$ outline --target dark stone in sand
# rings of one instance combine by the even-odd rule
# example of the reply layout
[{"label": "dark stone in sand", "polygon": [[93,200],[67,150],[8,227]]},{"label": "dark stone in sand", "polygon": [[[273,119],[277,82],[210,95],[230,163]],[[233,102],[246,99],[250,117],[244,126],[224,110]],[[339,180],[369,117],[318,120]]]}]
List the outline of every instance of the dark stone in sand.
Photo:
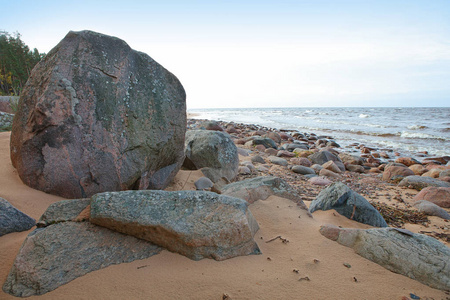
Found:
[{"label": "dark stone in sand", "polygon": [[366,199],[352,190],[343,183],[338,182],[331,185],[320,192],[316,199],[312,201],[309,210],[311,213],[319,209],[324,210],[334,209],[339,213],[344,216],[355,221],[377,227],[387,227],[388,225],[381,215]]},{"label": "dark stone in sand", "polygon": [[439,187],[450,187],[450,183],[437,179],[429,177],[413,175],[414,176],[410,176],[406,177],[402,180],[399,182],[398,186],[410,187],[419,191],[425,188],[430,186]]},{"label": "dark stone in sand", "polygon": [[13,206],[6,200],[0,197],[0,236],[10,233],[15,232],[19,232],[28,230],[35,226],[35,220],[17,209]]}]

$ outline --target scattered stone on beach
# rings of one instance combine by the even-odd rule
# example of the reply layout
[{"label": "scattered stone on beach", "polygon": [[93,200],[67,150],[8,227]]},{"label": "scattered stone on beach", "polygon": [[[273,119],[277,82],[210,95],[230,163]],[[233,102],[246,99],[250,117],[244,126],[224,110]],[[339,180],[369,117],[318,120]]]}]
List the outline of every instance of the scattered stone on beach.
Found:
[{"label": "scattered stone on beach", "polygon": [[303,175],[312,174],[314,174],[315,176],[316,172],[314,170],[314,169],[307,167],[299,165],[294,165],[291,170],[295,173]]},{"label": "scattered stone on beach", "polygon": [[309,179],[308,182],[313,185],[324,186],[330,185],[334,182],[322,176],[317,176]]},{"label": "scattered stone on beach", "polygon": [[276,133],[278,132],[271,131],[267,133],[264,137],[270,138],[272,140],[276,143],[280,144],[282,140],[280,134]]},{"label": "scattered stone on beach", "polygon": [[[302,151],[310,149],[306,143],[287,143],[282,145],[281,148],[287,151],[289,151],[298,152],[299,150]],[[297,151],[296,150],[297,148]]]},{"label": "scattered stone on beach", "polygon": [[23,182],[30,187],[52,194],[68,198],[88,197],[98,192],[134,189],[163,189],[170,183],[180,168],[184,154],[184,139],[186,128],[186,93],[176,77],[144,53],[131,49],[125,42],[117,38],[90,31],[71,32],[36,65],[22,91],[11,134],[11,160]]},{"label": "scattered stone on beach", "polygon": [[[363,166],[359,165],[350,164],[346,164],[346,169],[351,172],[362,173],[366,172],[365,171],[365,168]],[[376,168],[374,169],[378,172],[382,172],[377,169]]]},{"label": "scattered stone on beach", "polygon": [[362,223],[377,227],[386,227],[388,226],[386,222],[378,211],[363,197],[349,188],[349,187],[340,182],[336,182],[326,188],[320,192],[316,199],[312,201],[309,210],[312,213],[317,210],[326,210],[335,209],[340,214],[348,218],[356,221]]},{"label": "scattered stone on beach", "polygon": [[422,164],[427,164],[436,162],[442,165],[445,165],[450,162],[450,156],[443,156],[441,157],[429,157],[425,158],[422,162]]},{"label": "scattered stone on beach", "polygon": [[304,166],[307,167],[311,167],[312,165],[311,161],[304,157],[295,157],[290,160],[290,162],[291,164]]},{"label": "scattered stone on beach", "polygon": [[417,164],[421,164],[420,162],[413,158],[409,157],[400,157],[395,160],[396,163],[400,163],[408,167]]},{"label": "scattered stone on beach", "polygon": [[224,129],[215,121],[207,121],[202,124],[202,126],[206,129],[204,130],[220,131],[224,131]]},{"label": "scattered stone on beach", "polygon": [[422,174],[421,176],[429,177],[434,178],[439,178],[440,174],[442,170],[438,169],[434,169],[427,171],[428,172]]},{"label": "scattered stone on beach", "polygon": [[264,159],[265,158],[260,157],[262,156],[256,155],[254,156],[252,156],[251,159],[252,162],[255,163],[265,164],[266,163]]},{"label": "scattered stone on beach", "polygon": [[276,156],[278,154],[278,150],[273,148],[269,148],[265,150],[264,149],[264,153],[266,153],[270,155],[271,156]]},{"label": "scattered stone on beach", "polygon": [[210,190],[214,185],[214,184],[209,178],[202,176],[204,177],[200,177],[196,182],[195,180],[194,184],[197,190]]},{"label": "scattered stone on beach", "polygon": [[362,165],[364,163],[364,159],[358,156],[357,156],[342,152],[338,156],[344,164],[358,165]]},{"label": "scattered stone on beach", "polygon": [[320,232],[322,235],[340,244],[354,249],[357,254],[378,264],[393,272],[407,276],[431,287],[443,290],[450,290],[450,283],[450,248],[435,239],[425,235],[413,233],[404,229],[388,228],[367,229],[367,230],[358,229],[342,228],[332,225],[326,225],[321,227]]},{"label": "scattered stone on beach", "polygon": [[425,173],[428,172],[428,168],[427,170],[422,164],[414,164],[410,166],[409,165],[409,169],[413,171],[414,175],[418,175],[420,176]]},{"label": "scattered stone on beach", "polygon": [[37,229],[28,235],[19,251],[9,274],[3,286],[3,291],[17,297],[26,297],[34,295],[42,295],[92,271],[104,268],[111,265],[147,258],[160,252],[161,248],[146,241],[85,222],[64,222]]},{"label": "scattered stone on beach", "polygon": [[248,175],[252,174],[252,172],[248,166],[239,166],[238,171],[239,174],[244,175]]},{"label": "scattered stone on beach", "polygon": [[199,260],[205,258],[212,258],[218,260],[223,260],[237,256],[261,253],[253,237],[259,227],[248,208],[247,202],[241,199],[204,191],[182,191],[172,192],[147,190],[143,191],[107,192],[94,195],[91,199],[91,223],[146,240],[194,260]]},{"label": "scattered stone on beach", "polygon": [[276,156],[269,156],[268,159],[271,163],[282,166],[287,166],[288,164],[287,160]]},{"label": "scattered stone on beach", "polygon": [[398,186],[401,186],[415,189],[419,191],[429,186],[440,187],[450,187],[450,183],[437,179],[429,177],[423,176],[412,175],[412,176],[405,177],[405,178],[401,180]]},{"label": "scattered stone on beach", "polygon": [[[37,227],[45,227],[52,224],[71,221],[76,221],[80,215],[90,204],[90,198],[85,198],[83,199],[61,200],[61,201],[51,204],[40,218],[37,223]],[[86,219],[90,218],[88,215]]]},{"label": "scattered stone on beach", "polygon": [[9,203],[7,200],[0,197],[0,236],[2,236],[9,233],[25,231],[31,229],[37,222],[32,218],[20,211]]},{"label": "scattered stone on beach", "polygon": [[430,186],[423,189],[415,196],[413,200],[415,201],[422,200],[426,200],[431,202],[443,208],[450,208],[450,187],[438,187]]},{"label": "scattered stone on beach", "polygon": [[448,170],[442,170],[439,174],[439,178],[450,177],[450,169],[446,169]]},{"label": "scattered stone on beach", "polygon": [[196,130],[191,130],[186,132],[185,151],[186,157],[183,166],[189,169],[201,169],[202,173],[214,182],[216,182],[223,177],[230,181],[234,179],[238,173],[239,159],[236,145],[232,141],[228,134],[218,131]]},{"label": "scattered stone on beach", "polygon": [[446,220],[450,219],[450,214],[442,208],[439,206],[429,201],[425,200],[419,200],[412,205],[417,208],[419,211],[431,216],[436,216]]},{"label": "scattered stone on beach", "polygon": [[307,158],[311,160],[313,164],[317,164],[322,165],[331,160],[332,161],[338,166],[341,171],[345,171],[345,167],[340,158],[329,151],[325,150],[316,153],[309,156]]},{"label": "scattered stone on beach", "polygon": [[334,161],[329,161],[325,163],[322,166],[323,168],[333,172],[336,173],[340,173],[342,172]]},{"label": "scattered stone on beach", "polygon": [[221,194],[242,199],[246,201],[250,204],[258,200],[264,200],[273,195],[280,197],[289,199],[297,203],[302,208],[306,209],[305,205],[296,191],[284,180],[280,178],[272,176],[267,176],[263,177],[257,177],[236,182],[224,186],[221,190]]},{"label": "scattered stone on beach", "polygon": [[247,157],[252,152],[250,151],[249,150],[238,147],[237,146],[237,151],[239,155]]},{"label": "scattered stone on beach", "polygon": [[286,157],[290,158],[295,157],[295,153],[287,151],[288,150],[279,150],[276,156],[279,157]]},{"label": "scattered stone on beach", "polygon": [[277,149],[277,145],[276,144],[272,139],[268,138],[256,138],[252,140],[252,144],[253,146],[262,145],[266,148],[270,148]]},{"label": "scattered stone on beach", "polygon": [[311,167],[316,173],[317,175],[323,168],[321,165],[317,164],[313,164]]},{"label": "scattered stone on beach", "polygon": [[297,148],[293,151],[298,157],[302,157],[306,158],[313,154],[314,154],[314,152],[310,150],[305,150]]},{"label": "scattered stone on beach", "polygon": [[342,177],[338,174],[334,172],[324,168],[323,168],[319,171],[318,175],[320,176],[324,176],[336,179],[341,179]]},{"label": "scattered stone on beach", "polygon": [[414,172],[410,169],[403,165],[389,165],[385,167],[383,174],[383,180],[385,181],[389,181],[395,179],[403,178],[409,176],[414,175]]}]

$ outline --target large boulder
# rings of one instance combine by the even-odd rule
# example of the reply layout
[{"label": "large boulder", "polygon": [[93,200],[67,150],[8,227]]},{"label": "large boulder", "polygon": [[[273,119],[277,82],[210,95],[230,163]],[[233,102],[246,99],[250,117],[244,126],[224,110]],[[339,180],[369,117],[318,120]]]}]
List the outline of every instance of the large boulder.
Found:
[{"label": "large boulder", "polygon": [[177,78],[147,55],[132,49],[123,41],[117,38],[89,31],[71,32],[37,64],[21,94],[18,111],[15,116],[11,136],[11,160],[23,182],[33,188],[68,198],[79,198],[88,197],[99,192],[133,189],[161,189],[167,186],[176,174],[183,160],[186,125],[185,92]]},{"label": "large boulder", "polygon": [[402,179],[398,185],[398,186],[402,186],[412,188],[420,191],[421,190],[425,188],[430,186],[437,187],[450,187],[450,183],[437,179],[429,177],[413,175],[414,176],[409,176]]},{"label": "large boulder", "polygon": [[340,214],[350,219],[352,219],[358,222],[378,227],[386,227],[388,226],[386,222],[378,211],[363,197],[349,188],[349,187],[340,182],[336,182],[320,192],[316,199],[312,201],[309,210],[311,213],[319,209],[324,210],[335,209]]},{"label": "large boulder", "polygon": [[306,206],[301,199],[297,192],[284,180],[280,178],[271,176],[261,176],[232,183],[225,186],[221,189],[221,193],[224,195],[243,199],[250,204],[258,200],[264,200],[273,195],[292,200],[304,209]]},{"label": "large boulder", "polygon": [[450,250],[447,246],[433,238],[422,234],[413,233],[406,230],[392,228],[372,229],[363,230],[357,229],[339,228],[333,225],[327,225],[321,227],[320,231],[322,235],[343,245],[354,249],[357,254],[376,263],[393,272],[407,276],[431,287],[443,290],[450,290]]},{"label": "large boulder", "polygon": [[414,201],[425,200],[429,201],[441,207],[446,208],[450,208],[450,187],[435,187],[431,186],[423,189],[414,197]]},{"label": "large boulder", "polygon": [[217,131],[197,130],[191,130],[186,132],[185,151],[186,156],[183,166],[189,169],[200,169],[204,175],[214,182],[218,182],[223,177],[230,181],[232,181],[238,175],[239,159],[237,148],[227,133]]},{"label": "large boulder", "polygon": [[112,265],[147,258],[160,252],[160,248],[146,241],[85,222],[62,222],[43,228],[39,228],[30,233],[21,247],[3,287],[3,291],[17,297],[27,297],[33,295],[41,295],[53,290],[60,286],[88,273]]},{"label": "large boulder", "polygon": [[222,260],[242,255],[259,254],[260,250],[253,237],[259,227],[248,208],[248,204],[243,200],[210,192],[182,191],[176,192],[154,191],[127,191],[123,192],[109,192],[97,194],[91,198],[91,222],[104,227],[150,241],[171,251],[179,253],[195,260],[206,258],[213,258],[217,260]]},{"label": "large boulder", "polygon": [[17,209],[13,206],[6,200],[0,197],[0,236],[2,236],[9,233],[25,231],[31,229],[36,224],[35,220]]}]

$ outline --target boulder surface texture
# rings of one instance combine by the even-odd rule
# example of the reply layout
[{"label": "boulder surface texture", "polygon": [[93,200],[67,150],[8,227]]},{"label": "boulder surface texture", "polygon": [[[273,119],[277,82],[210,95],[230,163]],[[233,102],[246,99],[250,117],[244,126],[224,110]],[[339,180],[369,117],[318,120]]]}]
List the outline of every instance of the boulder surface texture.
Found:
[{"label": "boulder surface texture", "polygon": [[13,206],[6,200],[0,197],[0,236],[2,236],[9,233],[25,231],[31,229],[36,224],[35,220],[17,209]]},{"label": "boulder surface texture", "polygon": [[320,209],[323,210],[335,209],[340,214],[348,218],[356,221],[362,223],[377,227],[387,227],[388,225],[381,215],[366,199],[357,193],[341,182],[337,182],[322,190],[314,201],[313,200],[309,208],[310,213]]},{"label": "boulder surface texture", "polygon": [[202,173],[212,181],[217,182],[223,177],[230,181],[232,181],[238,175],[239,159],[237,148],[227,133],[217,131],[199,130],[190,130],[186,132],[185,149],[185,153],[186,157],[184,162],[184,166],[190,169],[201,169]]},{"label": "boulder surface texture", "polygon": [[248,204],[244,200],[210,192],[182,191],[177,192],[155,191],[126,191],[124,192],[108,192],[95,195],[91,200],[91,222],[104,227],[150,241],[171,251],[179,253],[195,260],[206,258],[212,258],[220,260],[242,255],[259,254],[260,250],[253,237],[259,227],[248,208]]},{"label": "boulder surface texture", "polygon": [[147,258],[160,252],[160,248],[146,241],[85,222],[64,222],[37,229],[30,233],[24,242],[14,262],[6,281],[3,286],[3,291],[17,297],[27,297],[33,295],[41,295],[53,290],[60,286],[88,273],[112,265]]},{"label": "boulder surface texture", "polygon": [[420,191],[421,190],[425,188],[430,186],[435,187],[450,187],[450,183],[437,179],[429,177],[413,175],[414,176],[409,176],[402,179],[398,185],[399,186],[409,187]]},{"label": "boulder surface texture", "polygon": [[14,118],[11,136],[11,160],[23,182],[33,188],[68,198],[85,198],[100,192],[133,189],[162,189],[173,179],[183,162],[186,125],[185,91],[178,79],[146,54],[133,50],[123,41],[117,38],[89,31],[71,32],[36,65],[21,94],[18,110]]},{"label": "boulder surface texture", "polygon": [[320,231],[322,235],[343,245],[354,249],[357,254],[378,264],[391,271],[407,276],[431,287],[443,290],[450,290],[450,249],[445,245],[433,238],[422,234],[413,233],[406,230],[392,228],[372,229],[363,230],[357,229],[339,228],[333,225],[327,225],[321,227]]}]

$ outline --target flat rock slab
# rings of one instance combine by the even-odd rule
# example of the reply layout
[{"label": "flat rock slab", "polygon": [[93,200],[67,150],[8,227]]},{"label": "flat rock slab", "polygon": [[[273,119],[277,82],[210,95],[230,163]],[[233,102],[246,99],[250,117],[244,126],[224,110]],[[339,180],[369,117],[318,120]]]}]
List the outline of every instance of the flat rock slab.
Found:
[{"label": "flat rock slab", "polygon": [[410,187],[419,191],[425,188],[430,186],[437,187],[450,187],[450,183],[437,179],[425,176],[419,176],[415,175],[413,176],[409,176],[402,179],[398,185],[399,186]]},{"label": "flat rock slab", "polygon": [[439,217],[443,219],[450,220],[450,214],[445,210],[439,206],[431,202],[424,200],[420,200],[416,202],[412,205],[415,207],[421,212],[425,213],[427,215],[435,216]]},{"label": "flat rock slab", "polygon": [[112,265],[147,258],[159,253],[161,248],[149,242],[85,222],[78,223],[72,222],[64,222],[37,229],[30,233],[24,242],[15,260],[11,270],[3,287],[3,291],[17,297],[26,297],[34,295],[41,295],[53,290],[60,286],[88,273]]},{"label": "flat rock slab", "polygon": [[306,210],[306,205],[305,205],[296,191],[284,180],[280,178],[271,176],[265,176],[263,177],[257,177],[240,181],[226,185],[221,190],[221,194],[243,199],[250,204],[258,200],[264,200],[273,195],[292,200]]},{"label": "flat rock slab", "polygon": [[259,254],[260,250],[253,237],[259,227],[248,208],[248,204],[244,200],[210,192],[198,191],[181,191],[177,192],[155,191],[142,191],[108,192],[95,195],[91,199],[91,222],[104,227],[150,241],[171,251],[179,253],[195,260],[206,258],[221,260],[243,255]]},{"label": "flat rock slab", "polygon": [[365,230],[357,229],[339,228],[333,225],[327,225],[321,227],[320,231],[322,235],[343,245],[354,249],[357,254],[378,264],[393,272],[401,274],[418,281],[431,287],[443,290],[450,290],[450,249],[442,243],[431,237],[421,234],[417,234],[406,230],[390,228],[374,229],[369,229]]},{"label": "flat rock slab", "polygon": [[378,227],[387,227],[388,225],[379,212],[362,196],[352,190],[344,184],[340,182],[337,182],[322,190],[317,197],[310,205],[309,210],[312,213],[319,209],[324,210],[335,209],[340,214],[350,219],[352,219],[358,222]]},{"label": "flat rock slab", "polygon": [[80,214],[90,205],[90,201],[89,197],[84,199],[64,200],[51,204],[40,218],[36,225],[39,227],[45,227],[52,224],[63,222],[71,221],[75,221]]},{"label": "flat rock slab", "polygon": [[19,232],[28,230],[35,226],[36,222],[35,220],[17,209],[13,206],[6,200],[0,197],[0,236],[10,233],[15,232]]}]

